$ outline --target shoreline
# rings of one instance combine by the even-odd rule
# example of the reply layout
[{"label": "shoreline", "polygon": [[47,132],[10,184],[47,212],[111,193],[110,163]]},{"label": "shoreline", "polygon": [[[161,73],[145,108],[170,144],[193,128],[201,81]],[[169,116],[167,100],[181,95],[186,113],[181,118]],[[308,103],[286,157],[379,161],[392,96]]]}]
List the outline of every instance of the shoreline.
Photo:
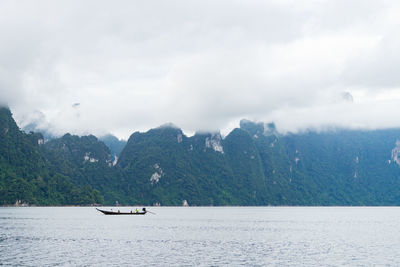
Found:
[{"label": "shoreline", "polygon": [[38,207],[43,208],[66,207],[77,207],[75,208],[92,207],[94,208],[99,207],[119,208],[136,207],[145,207],[160,208],[158,207],[176,208],[180,207],[181,208],[276,208],[274,207],[281,208],[335,208],[339,207],[344,208],[358,208],[362,207],[371,208],[400,207],[400,205],[308,205],[310,206],[304,205],[292,205],[294,206],[286,205],[281,205],[249,206],[232,205],[216,206],[172,206],[174,205],[168,206],[169,205],[163,206],[141,205],[120,205],[116,206],[108,205],[28,205],[24,206],[20,205],[21,206],[11,205],[0,205],[0,208],[29,208]]}]

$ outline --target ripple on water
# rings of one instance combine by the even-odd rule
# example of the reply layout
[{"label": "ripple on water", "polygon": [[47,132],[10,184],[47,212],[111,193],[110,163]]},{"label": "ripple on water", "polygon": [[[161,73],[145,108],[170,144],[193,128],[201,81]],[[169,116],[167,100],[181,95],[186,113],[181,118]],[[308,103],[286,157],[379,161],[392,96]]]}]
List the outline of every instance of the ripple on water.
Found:
[{"label": "ripple on water", "polygon": [[157,212],[157,216],[103,216],[91,208],[0,208],[0,262],[5,265],[22,266],[90,266],[94,265],[119,266],[147,266],[151,265],[166,266],[190,266],[197,265],[210,266],[233,265],[237,266],[292,265],[314,266],[325,265],[400,265],[400,233],[397,226],[400,216],[400,208],[276,208],[228,208],[152,208]]}]

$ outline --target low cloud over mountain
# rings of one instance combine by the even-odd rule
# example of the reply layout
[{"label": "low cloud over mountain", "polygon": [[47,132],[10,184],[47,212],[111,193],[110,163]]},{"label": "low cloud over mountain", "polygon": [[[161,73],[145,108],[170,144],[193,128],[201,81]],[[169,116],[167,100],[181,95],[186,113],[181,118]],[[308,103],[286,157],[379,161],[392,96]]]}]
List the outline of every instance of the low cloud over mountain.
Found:
[{"label": "low cloud over mountain", "polygon": [[29,2],[1,1],[0,8],[0,101],[9,105],[21,127],[34,122],[36,114],[43,114],[48,128],[55,133],[67,132],[104,134],[110,131],[118,136],[127,138],[132,130],[146,130],[171,120],[186,131],[225,129],[225,133],[236,126],[242,117],[262,121],[274,121],[280,131],[294,131],[311,127],[319,129],[334,126],[357,128],[382,128],[400,126],[400,122],[395,116],[400,98],[400,82],[397,71],[400,60],[397,49],[400,39],[398,31],[400,4],[393,0],[379,4],[375,1],[327,1],[248,1],[244,2],[218,1],[119,2],[97,1],[74,2],[68,1],[49,1]]}]

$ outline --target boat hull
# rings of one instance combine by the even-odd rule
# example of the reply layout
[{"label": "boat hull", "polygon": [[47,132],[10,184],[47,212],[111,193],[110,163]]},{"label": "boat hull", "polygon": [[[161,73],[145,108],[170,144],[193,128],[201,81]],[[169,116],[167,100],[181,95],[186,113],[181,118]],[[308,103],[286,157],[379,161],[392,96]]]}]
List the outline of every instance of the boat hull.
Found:
[{"label": "boat hull", "polygon": [[122,212],[108,211],[95,208],[99,211],[106,215],[144,215],[148,212],[147,211],[139,212]]}]

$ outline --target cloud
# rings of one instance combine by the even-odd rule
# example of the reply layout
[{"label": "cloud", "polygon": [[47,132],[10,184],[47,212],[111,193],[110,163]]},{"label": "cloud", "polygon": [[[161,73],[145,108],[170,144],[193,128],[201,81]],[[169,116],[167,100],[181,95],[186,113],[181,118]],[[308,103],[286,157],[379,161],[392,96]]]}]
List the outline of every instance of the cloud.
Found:
[{"label": "cloud", "polygon": [[0,101],[9,104],[21,127],[39,119],[45,121],[37,124],[57,134],[68,132],[80,134],[103,134],[109,132],[125,138],[135,130],[146,130],[171,121],[189,132],[232,128],[243,118],[266,121],[272,120],[284,131],[295,131],[309,127],[323,128],[329,125],[375,128],[400,126],[398,122],[386,114],[395,114],[400,85],[397,73],[400,58],[396,50],[400,41],[397,32],[399,5],[395,0],[378,4],[374,1],[273,1],[157,1],[153,2],[121,1],[114,3],[106,1],[38,1],[34,3],[29,1],[1,1],[0,6]]}]

